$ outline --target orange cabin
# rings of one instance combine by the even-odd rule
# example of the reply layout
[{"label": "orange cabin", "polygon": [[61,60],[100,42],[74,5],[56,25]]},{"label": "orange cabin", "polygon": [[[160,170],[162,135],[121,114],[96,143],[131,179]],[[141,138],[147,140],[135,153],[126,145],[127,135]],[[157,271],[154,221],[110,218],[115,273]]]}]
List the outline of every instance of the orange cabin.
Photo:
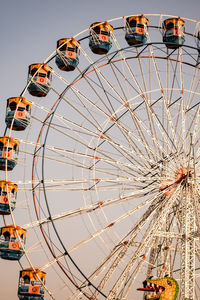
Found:
[{"label": "orange cabin", "polygon": [[8,99],[7,100],[6,119],[5,118],[6,125],[7,123],[8,128],[12,128],[12,130],[23,130],[29,125],[30,121],[30,117],[31,105],[32,105],[31,101],[30,101],[23,97],[12,97]]},{"label": "orange cabin", "polygon": [[175,49],[183,45],[185,40],[184,32],[185,30],[185,22],[179,17],[177,18],[171,18],[164,20],[163,24],[162,25],[163,37],[163,41],[166,45],[167,48]]},{"label": "orange cabin", "polygon": [[42,64],[36,63],[37,64],[32,64],[29,66],[28,73],[28,81],[29,85],[28,88],[29,93],[33,96],[42,97],[46,96],[50,90],[51,86],[52,78],[52,68],[46,64]]},{"label": "orange cabin", "polygon": [[112,46],[112,40],[111,35],[113,31],[113,26],[111,25],[106,21],[107,22],[96,22],[90,25],[90,33],[89,46],[91,49],[93,53],[101,55],[109,53],[108,52]]},{"label": "orange cabin", "polygon": [[1,234],[0,241],[0,257],[4,259],[11,260],[18,260],[22,257],[24,253],[23,248],[20,243],[25,244],[26,236],[26,230],[18,226],[11,225],[0,228],[0,236]]},{"label": "orange cabin", "polygon": [[4,137],[0,137],[0,170],[8,171],[13,170],[13,169],[16,165],[18,160],[19,144],[19,142],[18,140],[11,137],[5,136]]},{"label": "orange cabin", "polygon": [[[44,299],[44,288],[42,284],[43,283],[45,284],[46,277],[46,273],[42,271],[37,268],[28,268],[26,269],[20,271],[20,272],[18,288],[18,295],[19,299],[23,300],[26,299]],[[35,296],[37,298],[31,298]]]},{"label": "orange cabin", "polygon": [[148,32],[149,20],[143,15],[140,15],[136,16],[130,16],[125,19],[125,38],[127,42],[130,46],[136,46],[140,45],[141,46],[145,43],[147,42]]},{"label": "orange cabin", "polygon": [[63,70],[64,71],[73,71],[77,66],[79,62],[80,50],[80,42],[76,40],[73,38],[62,38],[64,39],[59,39],[57,42],[57,50],[56,61],[55,61],[59,69]]},{"label": "orange cabin", "polygon": [[10,210],[14,211],[16,204],[16,199],[18,186],[10,181],[2,180],[0,180],[0,213],[1,215],[5,215],[10,214]]}]

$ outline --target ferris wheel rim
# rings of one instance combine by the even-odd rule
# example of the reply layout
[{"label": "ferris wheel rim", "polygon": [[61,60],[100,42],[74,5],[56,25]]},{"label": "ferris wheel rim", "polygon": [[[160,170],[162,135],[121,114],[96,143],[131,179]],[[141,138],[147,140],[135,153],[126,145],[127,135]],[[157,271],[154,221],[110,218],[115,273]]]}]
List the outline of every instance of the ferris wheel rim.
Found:
[{"label": "ferris wheel rim", "polygon": [[[53,106],[55,110],[46,116],[48,117],[47,118],[51,117],[51,121],[52,120],[54,115],[54,112],[56,111],[57,107],[62,99],[62,97],[61,95],[56,101]],[[74,79],[74,81],[70,84],[66,88],[62,93],[62,95],[68,90],[71,86],[72,85],[76,84],[81,78],[79,77],[82,75],[78,75],[78,77]],[[88,73],[95,71],[94,70],[94,69],[90,71],[89,70],[90,67],[93,67],[93,64],[90,65],[90,66],[85,69],[89,72]],[[154,44],[166,44],[164,43],[148,43],[147,47],[148,46]],[[197,48],[184,45],[183,48],[184,46],[197,50]],[[135,57],[126,57],[127,61],[129,59],[137,58]],[[179,62],[178,59],[169,58],[169,60],[173,60]],[[164,57],[160,57],[154,56],[155,58],[164,59],[165,59]],[[150,56],[146,56],[146,57],[141,56],[141,58],[150,58]],[[103,64],[103,65],[97,67],[100,68],[106,65],[107,64]],[[45,190],[44,180],[44,176],[43,178],[43,186]],[[45,147],[46,142],[45,142],[43,146],[43,152]],[[186,63],[187,65],[187,62],[181,61],[182,64]],[[51,213],[50,216],[51,222],[53,222],[53,220],[51,218]],[[191,65],[190,66],[195,67],[197,66],[193,65],[189,64]],[[82,72],[85,74],[87,74],[87,72]],[[48,132],[45,137],[46,140],[46,138],[48,134]],[[118,61],[122,60],[123,59],[118,59]],[[125,47],[128,48],[132,48],[130,47]],[[100,59],[98,61],[102,59],[100,57]],[[93,63],[96,64],[96,62]],[[65,248],[64,248],[65,250],[67,249]],[[124,50],[123,48],[122,51]],[[44,160],[44,155],[43,158]],[[33,180],[34,182],[34,177]],[[50,124],[51,122],[50,120]]]}]

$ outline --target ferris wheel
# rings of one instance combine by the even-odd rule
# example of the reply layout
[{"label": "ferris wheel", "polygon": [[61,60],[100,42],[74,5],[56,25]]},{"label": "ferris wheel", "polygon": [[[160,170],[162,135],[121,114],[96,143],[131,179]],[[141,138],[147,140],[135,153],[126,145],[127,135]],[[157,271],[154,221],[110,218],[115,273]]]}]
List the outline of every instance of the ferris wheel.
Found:
[{"label": "ferris wheel", "polygon": [[[27,84],[20,95],[7,99],[6,129],[0,140],[0,168],[1,172],[0,191],[0,213],[2,217],[0,244],[0,256],[4,259],[19,261],[21,269],[19,276],[18,297],[25,300],[54,299],[126,300],[133,299],[157,299],[162,296],[169,300],[178,299],[199,299],[200,291],[200,186],[200,23],[191,19],[165,15],[145,15],[128,16],[95,23],[72,38],[66,37],[58,40],[56,50],[43,61],[29,65]],[[19,198],[26,203],[26,210],[20,210]],[[23,169],[23,176],[19,178],[19,169]]]}]

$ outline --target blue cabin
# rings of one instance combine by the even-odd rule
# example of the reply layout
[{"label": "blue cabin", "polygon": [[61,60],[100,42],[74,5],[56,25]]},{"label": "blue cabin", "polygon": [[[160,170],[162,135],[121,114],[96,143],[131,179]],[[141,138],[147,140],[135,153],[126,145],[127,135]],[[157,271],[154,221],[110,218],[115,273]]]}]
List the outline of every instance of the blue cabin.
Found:
[{"label": "blue cabin", "polygon": [[125,38],[127,42],[130,46],[141,46],[147,42],[148,32],[148,28],[149,22],[147,18],[143,15],[138,15],[140,16],[130,16],[125,19]]},{"label": "blue cabin", "polygon": [[20,271],[20,272],[18,288],[18,296],[20,300],[43,300],[44,298],[44,288],[42,284],[42,283],[45,284],[46,277],[46,273],[42,271],[37,268],[29,268],[25,269]]},{"label": "blue cabin", "polygon": [[111,25],[107,22],[94,22],[90,27],[90,31],[89,46],[93,53],[101,55],[107,54],[110,49],[111,49],[112,45],[112,40],[111,35],[113,31],[113,26]]},{"label": "blue cabin", "polygon": [[164,20],[163,25],[162,23],[163,41],[165,43],[167,48],[172,49],[176,49],[183,45],[185,41],[185,37],[184,33],[185,29],[185,22],[179,17],[177,18],[171,18]]},{"label": "blue cabin", "polygon": [[59,69],[63,70],[64,71],[73,71],[77,66],[79,62],[80,50],[80,43],[76,40],[73,38],[65,38],[57,41],[57,48],[56,52],[57,52],[55,61]]},{"label": "blue cabin", "polygon": [[50,91],[52,79],[52,68],[46,64],[37,64],[37,63],[29,66],[28,75],[28,83],[30,83],[28,86],[28,90],[31,95],[34,96],[41,97],[45,97],[48,93]]},{"label": "blue cabin", "polygon": [[0,170],[6,171],[12,171],[15,166],[16,166],[18,159],[19,146],[19,142],[18,140],[11,137],[5,136],[4,137],[0,137]]},{"label": "blue cabin", "polygon": [[19,238],[21,239],[21,243],[25,244],[26,234],[26,230],[18,226],[11,225],[0,228],[0,256],[2,259],[11,260],[18,260],[22,257],[24,253],[23,249],[20,244]]},{"label": "blue cabin", "polygon": [[32,103],[25,98],[23,97],[14,97],[7,99],[7,105],[5,122],[6,122],[8,128],[10,128],[13,130],[20,131],[26,129],[30,122],[30,117],[31,105]]},{"label": "blue cabin", "polygon": [[15,208],[16,204],[17,188],[18,188],[17,185],[12,183],[12,182],[4,180],[0,180],[0,215],[9,215],[11,210],[13,211]]}]

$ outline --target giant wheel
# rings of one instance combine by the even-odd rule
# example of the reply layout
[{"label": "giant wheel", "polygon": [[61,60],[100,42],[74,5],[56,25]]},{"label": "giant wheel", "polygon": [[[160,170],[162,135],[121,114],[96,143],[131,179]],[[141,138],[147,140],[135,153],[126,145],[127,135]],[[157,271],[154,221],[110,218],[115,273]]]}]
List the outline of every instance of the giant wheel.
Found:
[{"label": "giant wheel", "polygon": [[[183,18],[160,15],[145,15],[149,20],[139,33],[147,26],[146,40],[128,45],[125,36],[124,28],[128,32],[128,17],[114,19],[102,24],[110,25],[111,30],[112,48],[106,53],[91,50],[89,45],[92,30],[88,36],[88,29],[75,36],[80,53],[79,64],[73,66],[74,72],[59,70],[55,62],[55,56],[59,54],[66,67],[67,63],[61,53],[63,44],[48,57],[28,83],[21,95],[32,101],[31,126],[27,129],[28,135],[12,131],[13,122],[9,131],[9,136],[16,136],[20,141],[20,153],[24,166],[24,176],[19,181],[15,171],[6,173],[6,178],[15,181],[21,189],[20,195],[25,195],[30,214],[31,222],[20,216],[20,223],[28,232],[29,245],[37,245],[40,254],[25,250],[26,257],[21,260],[23,265],[28,260],[32,267],[36,265],[56,279],[46,289],[52,299],[120,299],[141,299],[145,296],[137,289],[145,279],[154,276],[155,278],[174,277],[178,283],[180,288],[178,299],[197,299],[200,292],[199,281],[200,254],[199,239],[200,230],[199,177],[200,154],[199,149],[200,128],[199,33],[199,22]],[[52,68],[53,79],[50,91],[45,98],[36,98],[27,91],[39,73],[41,68],[49,64]],[[165,19],[182,21],[185,25],[184,42],[163,39]],[[17,209],[11,213],[14,225],[19,220]],[[157,297],[162,290],[152,290]],[[93,30],[98,40],[100,32]],[[5,224],[9,222],[8,217],[4,215]],[[145,298],[150,298],[152,293],[146,293]],[[39,82],[38,87],[45,93]],[[32,193],[33,204],[29,201]]]}]

